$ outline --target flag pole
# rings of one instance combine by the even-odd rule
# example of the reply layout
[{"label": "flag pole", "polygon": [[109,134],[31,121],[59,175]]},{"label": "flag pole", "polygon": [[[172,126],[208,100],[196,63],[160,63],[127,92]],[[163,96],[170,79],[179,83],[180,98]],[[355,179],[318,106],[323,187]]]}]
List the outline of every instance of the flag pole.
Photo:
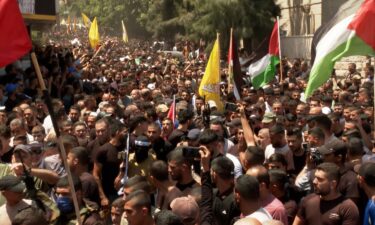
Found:
[{"label": "flag pole", "polygon": [[281,44],[280,28],[280,20],[279,16],[277,16],[277,20],[278,32],[278,40],[279,54],[280,64],[279,62],[280,70],[280,78],[279,82],[281,83],[283,80],[283,75],[282,60]]},{"label": "flag pole", "polygon": [[229,55],[230,55],[228,69],[228,76],[229,74],[228,79],[228,93],[229,95],[230,91],[229,87],[231,83],[233,75],[233,54],[232,56],[233,52],[233,26],[230,30],[230,39],[229,52],[230,50]]},{"label": "flag pole", "polygon": [[40,86],[43,92],[43,93],[45,100],[51,119],[56,135],[62,158],[68,178],[69,185],[71,192],[72,197],[78,224],[81,225],[82,223],[80,216],[80,211],[78,202],[75,189],[74,186],[71,172],[67,160],[67,156],[62,140],[60,133],[55,116],[53,110],[51,100],[47,89],[45,85],[37,59],[37,58],[34,52],[32,52],[31,55],[32,62],[34,66]]}]

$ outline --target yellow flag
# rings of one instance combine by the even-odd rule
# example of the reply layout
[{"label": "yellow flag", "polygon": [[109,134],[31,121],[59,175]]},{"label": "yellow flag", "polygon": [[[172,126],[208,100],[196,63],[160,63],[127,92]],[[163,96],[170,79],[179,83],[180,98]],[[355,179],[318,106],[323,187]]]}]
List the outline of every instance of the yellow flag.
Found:
[{"label": "yellow flag", "polygon": [[122,37],[124,42],[127,43],[128,43],[128,37],[125,25],[122,19],[121,23],[122,21],[122,31],[123,29]]},{"label": "yellow flag", "polygon": [[215,42],[208,61],[205,72],[199,87],[199,94],[201,97],[205,97],[206,101],[206,102],[210,100],[214,101],[216,103],[218,111],[223,111],[223,106],[222,102],[220,98],[220,53],[219,38],[217,38]]},{"label": "yellow flag", "polygon": [[95,50],[98,45],[100,41],[100,39],[99,34],[97,21],[96,16],[91,24],[89,32],[89,41],[92,48]]},{"label": "yellow flag", "polygon": [[86,14],[82,13],[81,12],[83,22],[87,29],[88,28],[91,26],[91,22],[89,18]]}]

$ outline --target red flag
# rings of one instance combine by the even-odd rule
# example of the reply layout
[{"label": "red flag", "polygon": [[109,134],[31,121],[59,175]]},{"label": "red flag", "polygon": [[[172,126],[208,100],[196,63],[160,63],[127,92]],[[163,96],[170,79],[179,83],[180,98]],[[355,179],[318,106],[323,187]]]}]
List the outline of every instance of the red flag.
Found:
[{"label": "red flag", "polygon": [[18,5],[18,1],[14,0],[1,0],[0,3],[0,64],[0,68],[5,66],[15,61],[27,53],[31,49],[32,45],[31,41],[26,28]]},{"label": "red flag", "polygon": [[173,127],[175,123],[176,112],[175,114],[175,98],[174,96],[173,101],[169,109],[167,117],[171,119],[173,123]]}]

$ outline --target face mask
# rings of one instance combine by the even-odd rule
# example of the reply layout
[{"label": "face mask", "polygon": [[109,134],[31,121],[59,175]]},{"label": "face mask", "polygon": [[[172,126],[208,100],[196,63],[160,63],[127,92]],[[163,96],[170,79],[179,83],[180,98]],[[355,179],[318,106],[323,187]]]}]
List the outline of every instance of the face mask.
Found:
[{"label": "face mask", "polygon": [[57,206],[62,214],[65,214],[70,213],[74,211],[74,207],[73,203],[69,197],[58,197],[56,202],[57,204]]},{"label": "face mask", "polygon": [[136,147],[135,150],[135,154],[137,162],[142,162],[147,159],[148,155],[148,148]]}]

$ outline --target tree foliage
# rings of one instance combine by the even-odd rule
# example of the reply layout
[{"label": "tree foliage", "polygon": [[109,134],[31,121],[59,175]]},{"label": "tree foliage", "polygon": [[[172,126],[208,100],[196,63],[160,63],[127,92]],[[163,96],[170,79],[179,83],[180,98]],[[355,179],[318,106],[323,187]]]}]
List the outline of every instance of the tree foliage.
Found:
[{"label": "tree foliage", "polygon": [[92,18],[98,16],[99,24],[110,31],[116,32],[121,32],[121,19],[124,19],[127,26],[130,37],[135,36],[152,37],[164,40],[187,39],[191,39],[196,41],[201,39],[211,41],[215,38],[217,32],[221,33],[221,36],[226,42],[229,38],[229,31],[232,26],[237,36],[246,39],[250,38],[260,40],[267,36],[272,28],[273,21],[280,12],[279,7],[275,4],[274,0],[74,0],[66,5],[64,11],[78,15],[83,11]]}]

